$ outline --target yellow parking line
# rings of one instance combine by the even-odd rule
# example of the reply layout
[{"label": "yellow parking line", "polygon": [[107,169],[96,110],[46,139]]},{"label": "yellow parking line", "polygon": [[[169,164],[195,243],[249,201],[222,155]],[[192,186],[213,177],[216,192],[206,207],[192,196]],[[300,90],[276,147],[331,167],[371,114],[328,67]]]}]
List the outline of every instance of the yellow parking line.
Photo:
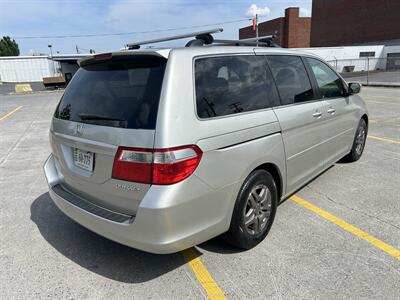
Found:
[{"label": "yellow parking line", "polygon": [[290,199],[300,205],[310,210],[324,218],[332,222],[343,229],[363,239],[378,248],[389,254],[400,261],[400,250],[395,248],[372,236],[358,228],[351,225],[339,218],[319,208],[307,201],[303,199],[296,195],[292,195]]},{"label": "yellow parking line", "polygon": [[182,250],[182,254],[185,259],[199,282],[202,286],[211,300],[216,299],[227,299],[224,294],[207,269],[198,257],[195,252],[194,248],[190,248],[183,251]]},{"label": "yellow parking line", "polygon": [[23,107],[24,106],[20,106],[18,107],[4,115],[5,116],[0,117],[0,121],[4,120],[6,118],[14,113]]},{"label": "yellow parking line", "polygon": [[375,139],[377,140],[389,142],[389,143],[400,144],[400,141],[393,140],[385,138],[378,137],[370,135],[368,135],[368,138]]}]

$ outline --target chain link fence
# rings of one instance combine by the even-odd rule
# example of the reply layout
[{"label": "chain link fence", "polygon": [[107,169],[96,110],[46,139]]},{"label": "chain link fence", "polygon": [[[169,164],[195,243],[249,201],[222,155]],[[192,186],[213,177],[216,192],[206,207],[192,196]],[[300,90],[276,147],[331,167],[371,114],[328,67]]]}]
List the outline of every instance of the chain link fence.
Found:
[{"label": "chain link fence", "polygon": [[400,86],[400,56],[389,56],[386,58],[376,58],[370,57],[351,59],[331,60],[327,62],[348,81],[356,81],[366,85]]}]

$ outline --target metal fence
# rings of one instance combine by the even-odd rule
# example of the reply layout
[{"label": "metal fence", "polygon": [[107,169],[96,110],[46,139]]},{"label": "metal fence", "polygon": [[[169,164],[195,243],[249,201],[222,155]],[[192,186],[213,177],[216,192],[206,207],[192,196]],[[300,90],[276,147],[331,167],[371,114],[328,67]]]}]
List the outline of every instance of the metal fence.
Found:
[{"label": "metal fence", "polygon": [[327,62],[348,81],[358,81],[365,85],[377,85],[400,86],[400,56],[392,56],[394,57],[378,58],[369,57],[352,59],[332,60]]}]

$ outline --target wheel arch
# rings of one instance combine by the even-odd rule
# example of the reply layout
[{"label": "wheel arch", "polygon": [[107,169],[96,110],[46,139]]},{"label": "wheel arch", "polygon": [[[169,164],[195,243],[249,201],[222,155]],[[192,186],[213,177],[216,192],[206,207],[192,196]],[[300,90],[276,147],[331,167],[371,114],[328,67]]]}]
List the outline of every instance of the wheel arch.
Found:
[{"label": "wheel arch", "polygon": [[260,165],[251,172],[258,170],[264,170],[270,173],[276,183],[278,191],[278,197],[279,195],[278,202],[279,202],[282,196],[283,192],[283,182],[281,173],[277,165],[276,165],[272,163],[265,163]]},{"label": "wheel arch", "polygon": [[361,119],[363,119],[366,123],[368,129],[368,118],[367,114],[363,114],[365,115],[362,115]]}]

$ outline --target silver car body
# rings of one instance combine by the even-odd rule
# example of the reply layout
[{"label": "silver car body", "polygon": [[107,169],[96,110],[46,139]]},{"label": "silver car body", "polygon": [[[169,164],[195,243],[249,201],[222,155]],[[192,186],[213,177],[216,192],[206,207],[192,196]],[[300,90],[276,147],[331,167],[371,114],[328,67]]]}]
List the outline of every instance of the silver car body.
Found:
[{"label": "silver car body", "polygon": [[[280,198],[284,199],[330,166],[350,151],[359,121],[367,112],[364,102],[358,95],[325,100],[321,99],[300,103],[200,120],[196,113],[194,70],[194,61],[200,57],[247,55],[291,55],[316,58],[309,54],[281,49],[228,46],[205,46],[162,50],[118,52],[112,55],[135,55],[140,54],[161,56],[168,59],[163,80],[155,130],[117,128],[87,124],[53,118],[50,131],[50,137],[54,153],[47,160],[44,167],[51,197],[57,206],[69,217],[91,230],[114,241],[142,250],[155,253],[171,253],[193,246],[228,231],[238,191],[246,178],[256,168],[266,168],[272,172],[279,185]],[[197,145],[203,152],[200,163],[192,175],[179,183],[168,185],[153,185],[129,182],[112,178],[111,173],[117,149],[121,146],[162,149],[184,145]],[[92,173],[73,165],[72,160],[74,147],[95,153],[95,167]]]}]

